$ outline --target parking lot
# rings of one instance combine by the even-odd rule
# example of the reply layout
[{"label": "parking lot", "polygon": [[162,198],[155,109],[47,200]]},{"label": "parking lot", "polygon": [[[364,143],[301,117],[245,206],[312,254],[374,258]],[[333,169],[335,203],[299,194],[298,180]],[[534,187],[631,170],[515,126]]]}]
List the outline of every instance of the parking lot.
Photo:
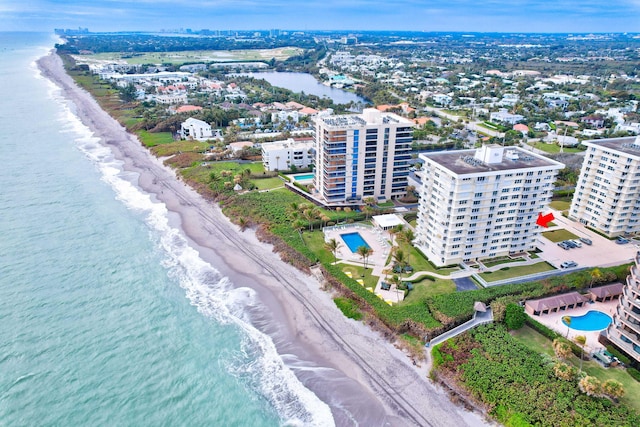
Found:
[{"label": "parking lot", "polygon": [[582,244],[582,247],[565,250],[556,243],[551,241],[540,235],[538,247],[544,252],[539,254],[541,258],[547,261],[554,266],[559,268],[563,262],[574,261],[578,264],[575,268],[590,267],[602,267],[616,265],[632,261],[640,248],[640,244],[633,240],[626,244],[618,244],[589,230],[581,224],[563,217],[559,211],[552,211],[555,218],[553,222],[557,225],[544,231],[549,231],[561,228],[571,232],[577,236],[587,238],[592,241],[592,245]]}]

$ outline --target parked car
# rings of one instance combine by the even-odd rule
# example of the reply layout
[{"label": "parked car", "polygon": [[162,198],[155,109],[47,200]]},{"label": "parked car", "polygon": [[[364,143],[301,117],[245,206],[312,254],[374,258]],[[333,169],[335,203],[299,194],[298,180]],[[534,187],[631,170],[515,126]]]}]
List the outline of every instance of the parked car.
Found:
[{"label": "parked car", "polygon": [[592,245],[592,240],[589,239],[584,237],[581,237],[579,240],[583,243],[588,245]]},{"label": "parked car", "polygon": [[562,242],[570,248],[576,248],[578,247],[576,243],[574,241],[570,240],[566,240]]},{"label": "parked car", "polygon": [[557,246],[559,246],[565,250],[569,250],[571,247],[568,245],[564,242],[564,241],[556,243],[559,245]]},{"label": "parked car", "polygon": [[581,248],[582,246],[582,242],[581,244],[580,240],[576,239],[575,240],[571,240],[571,242],[575,245],[577,245],[574,247]]},{"label": "parked car", "polygon": [[628,244],[629,242],[629,240],[623,237],[618,237],[615,242],[618,244]]},{"label": "parked car", "polygon": [[562,263],[561,263],[560,267],[563,268],[567,268],[576,267],[578,264],[574,261],[566,261]]}]

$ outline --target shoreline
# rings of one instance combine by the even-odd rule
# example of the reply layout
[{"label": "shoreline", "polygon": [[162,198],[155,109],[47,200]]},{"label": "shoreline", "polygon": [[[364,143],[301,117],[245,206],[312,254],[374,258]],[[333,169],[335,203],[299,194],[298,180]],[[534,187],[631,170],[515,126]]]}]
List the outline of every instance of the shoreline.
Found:
[{"label": "shoreline", "polygon": [[250,309],[249,316],[254,326],[271,337],[280,355],[293,355],[292,359],[302,361],[305,367],[330,368],[329,374],[296,368],[286,363],[305,386],[331,407],[336,425],[393,425],[474,426],[487,424],[479,414],[471,413],[453,404],[443,391],[429,382],[425,370],[412,366],[408,357],[364,324],[345,318],[315,277],[306,275],[280,260],[270,245],[260,242],[251,230],[242,232],[223,215],[218,206],[206,200],[180,180],[172,169],[165,166],[145,148],[114,119],[102,110],[90,94],[78,87],[66,73],[58,56],[52,53],[36,61],[43,76],[56,84],[65,98],[76,106],[75,113],[112,152],[115,158],[122,161],[124,170],[138,174],[138,187],[167,206],[171,225],[180,230],[204,260],[212,264],[236,286],[249,287],[257,293],[258,306]]}]

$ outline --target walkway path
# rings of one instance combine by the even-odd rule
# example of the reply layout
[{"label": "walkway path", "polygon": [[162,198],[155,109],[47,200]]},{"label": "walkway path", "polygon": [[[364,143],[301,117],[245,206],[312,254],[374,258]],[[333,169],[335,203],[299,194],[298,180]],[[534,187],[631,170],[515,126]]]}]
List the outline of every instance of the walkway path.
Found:
[{"label": "walkway path", "polygon": [[467,322],[436,337],[429,341],[426,345],[427,347],[431,346],[436,345],[479,325],[493,322],[493,317],[491,308],[487,308],[487,312],[482,312],[476,311],[472,319]]}]

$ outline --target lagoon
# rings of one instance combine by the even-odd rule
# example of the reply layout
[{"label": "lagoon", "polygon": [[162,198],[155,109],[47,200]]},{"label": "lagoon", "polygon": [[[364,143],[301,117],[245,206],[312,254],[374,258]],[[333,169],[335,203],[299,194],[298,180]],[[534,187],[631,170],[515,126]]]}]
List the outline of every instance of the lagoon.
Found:
[{"label": "lagoon", "polygon": [[263,79],[270,83],[271,85],[284,88],[298,93],[302,92],[318,96],[331,98],[335,104],[346,104],[352,101],[366,103],[365,99],[353,93],[340,89],[329,87],[322,84],[312,75],[308,73],[290,72],[277,72],[272,72],[243,73],[240,75],[246,75],[258,79]]}]

